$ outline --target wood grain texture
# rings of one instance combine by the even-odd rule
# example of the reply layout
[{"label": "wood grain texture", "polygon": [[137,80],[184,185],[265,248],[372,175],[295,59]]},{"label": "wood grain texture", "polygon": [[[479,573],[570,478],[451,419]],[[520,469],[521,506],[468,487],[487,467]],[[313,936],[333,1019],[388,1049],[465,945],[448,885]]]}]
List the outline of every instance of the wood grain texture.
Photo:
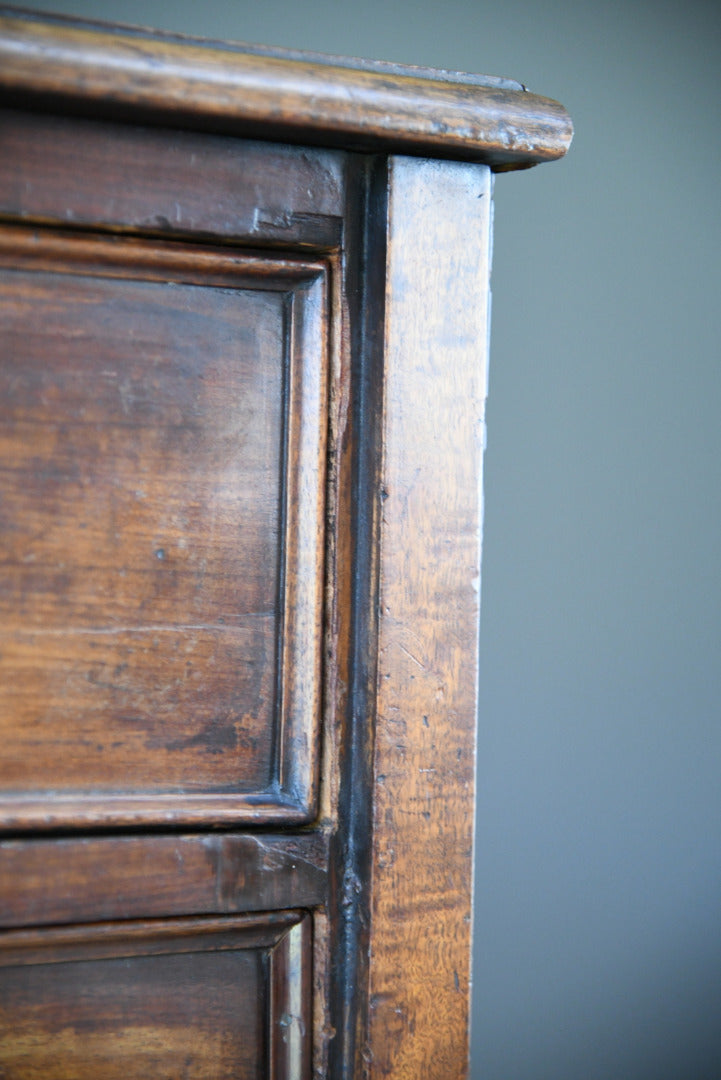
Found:
[{"label": "wood grain texture", "polygon": [[406,65],[381,60],[342,56],[263,44],[209,39],[172,31],[107,22],[102,20],[27,9],[13,5],[1,5],[0,12],[57,26],[73,26],[93,31],[117,33],[191,45],[209,46],[232,53],[243,53],[280,59],[310,62],[329,67],[340,67],[391,75],[415,74],[418,78],[523,91],[523,85],[516,80],[504,77]]},{"label": "wood grain texture", "polygon": [[296,836],[267,833],[256,835],[235,833],[213,834],[145,835],[9,840],[0,843],[0,928],[176,916],[225,914],[295,908],[311,909],[327,903],[328,875],[328,836],[317,831]]},{"label": "wood grain texture", "polygon": [[312,815],[315,796],[320,693],[327,331],[323,264],[252,258],[184,246],[113,241],[10,228],[0,229],[0,317],[3,329],[0,408],[0,479],[3,552],[0,568],[0,724],[4,747],[0,786],[5,826],[118,823],[131,821],[294,820]]},{"label": "wood grain texture", "polygon": [[[310,1027],[310,919],[297,912],[278,912],[262,916],[216,920],[180,920],[140,924],[101,924],[64,930],[10,932],[0,938],[0,1070],[10,1080],[28,1080],[35,1077],[111,1080],[134,1076],[205,1078],[303,1080],[308,1076],[308,1041],[304,1034]],[[270,1049],[277,1043],[283,1053]]]},{"label": "wood grain texture", "polygon": [[345,207],[344,154],[331,150],[312,150],[179,130],[171,131],[121,124],[110,124],[84,118],[0,109],[0,216],[32,222],[99,228],[148,235],[228,240],[258,247],[289,245],[318,250],[338,247]]},{"label": "wood grain texture", "polygon": [[454,157],[487,162],[495,168],[524,167],[564,155],[573,133],[568,113],[555,101],[501,85],[418,76],[417,72],[318,63],[266,53],[183,44],[170,37],[91,30],[74,24],[22,19],[8,8],[0,10],[0,87],[6,96],[29,95],[38,100],[61,98],[68,105],[138,118],[145,114],[171,122],[276,138],[364,149]]},{"label": "wood grain texture", "polygon": [[388,183],[382,487],[379,492],[379,627],[373,793],[373,843],[370,890],[369,1009],[367,1039],[361,1055],[368,1078],[447,1080],[464,1076],[467,1068],[468,1009],[481,518],[480,477],[486,383],[487,300],[491,174],[482,166],[392,158]]}]

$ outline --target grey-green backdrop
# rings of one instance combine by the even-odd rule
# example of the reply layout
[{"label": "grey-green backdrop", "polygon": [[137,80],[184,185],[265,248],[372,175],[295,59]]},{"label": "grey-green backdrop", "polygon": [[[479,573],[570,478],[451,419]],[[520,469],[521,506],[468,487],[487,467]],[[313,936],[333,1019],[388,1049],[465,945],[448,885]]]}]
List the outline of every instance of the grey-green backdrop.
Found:
[{"label": "grey-green backdrop", "polygon": [[569,107],[578,134],[565,162],[497,178],[493,324],[486,480],[472,1073],[479,1080],[713,1080],[721,1078],[721,409],[720,223],[721,3],[689,0],[395,0],[345,4],[322,0],[183,0],[45,0],[40,7],[206,35],[514,76]]}]

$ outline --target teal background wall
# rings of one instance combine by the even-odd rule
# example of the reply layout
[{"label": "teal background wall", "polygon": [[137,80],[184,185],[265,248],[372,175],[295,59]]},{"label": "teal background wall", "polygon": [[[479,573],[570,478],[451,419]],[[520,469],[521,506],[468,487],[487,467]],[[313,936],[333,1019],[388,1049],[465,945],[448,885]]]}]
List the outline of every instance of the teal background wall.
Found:
[{"label": "teal background wall", "polygon": [[497,179],[493,323],[486,477],[472,1076],[482,1080],[717,1080],[721,1072],[721,299],[719,182],[721,101],[721,4],[688,0],[444,0],[371,0],[355,5],[316,0],[165,2],[48,0],[40,7],[200,34],[513,76],[568,106],[578,134],[565,162]]}]

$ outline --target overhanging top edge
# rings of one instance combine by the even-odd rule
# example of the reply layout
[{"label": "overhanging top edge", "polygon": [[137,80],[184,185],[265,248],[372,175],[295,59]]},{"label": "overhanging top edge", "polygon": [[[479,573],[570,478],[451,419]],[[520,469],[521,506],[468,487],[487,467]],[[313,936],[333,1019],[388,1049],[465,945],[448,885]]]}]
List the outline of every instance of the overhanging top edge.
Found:
[{"label": "overhanging top edge", "polygon": [[573,128],[566,110],[554,100],[530,93],[513,80],[296,52],[261,46],[211,42],[132,27],[116,27],[0,5],[0,98],[21,104],[23,99],[50,102],[55,98],[92,114],[121,115],[143,123],[143,117],[211,130],[360,150],[418,154],[482,161],[497,169],[522,168],[563,156],[570,143]]}]

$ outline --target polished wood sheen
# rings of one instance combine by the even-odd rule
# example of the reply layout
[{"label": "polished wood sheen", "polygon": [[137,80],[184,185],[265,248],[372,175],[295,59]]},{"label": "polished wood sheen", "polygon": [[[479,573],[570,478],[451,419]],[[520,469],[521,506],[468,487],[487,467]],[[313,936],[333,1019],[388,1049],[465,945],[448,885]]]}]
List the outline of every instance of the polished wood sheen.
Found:
[{"label": "polished wood sheen", "polygon": [[492,171],[524,167],[563,154],[572,133],[565,109],[507,80],[180,38],[0,8],[0,1076],[9,1080],[129,1080],[149,1076],[178,1080],[461,1080],[467,1074],[475,736]]},{"label": "polished wood sheen", "polygon": [[482,161],[502,169],[527,166],[564,155],[573,131],[566,109],[552,100],[528,93],[520,86],[508,89],[508,81],[457,76],[432,77],[430,73],[382,65],[354,65],[330,58],[326,62],[237,46],[212,48],[189,41],[182,44],[169,35],[141,36],[117,30],[111,34],[99,28],[14,18],[11,9],[0,8],[0,85],[7,91],[30,90],[35,96],[59,95],[86,107],[106,103],[130,113],[152,109],[165,118],[245,133],[263,132],[279,139],[461,157]]}]

